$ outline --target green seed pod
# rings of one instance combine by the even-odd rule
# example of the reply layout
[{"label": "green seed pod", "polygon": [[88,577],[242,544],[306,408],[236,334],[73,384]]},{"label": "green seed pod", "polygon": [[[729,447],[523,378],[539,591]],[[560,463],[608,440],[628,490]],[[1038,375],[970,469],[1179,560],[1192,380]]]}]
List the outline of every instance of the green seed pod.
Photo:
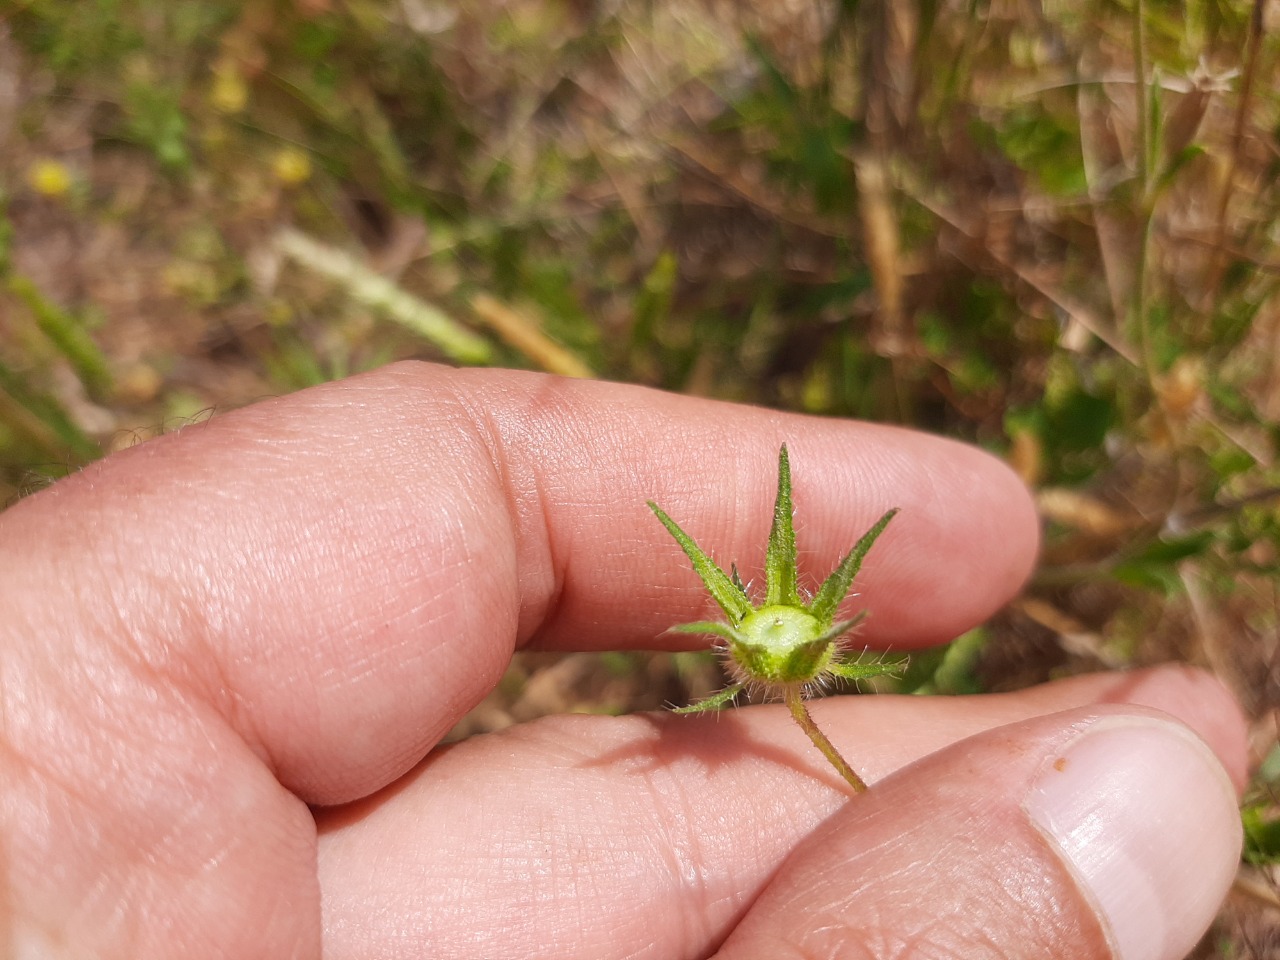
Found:
[{"label": "green seed pod", "polygon": [[766,559],[765,600],[757,609],[733,566],[729,576],[654,502],[648,504],[685,552],[694,569],[730,622],[706,621],[675,626],[673,631],[708,634],[717,638],[726,653],[735,682],[725,690],[674,712],[691,713],[719,708],[733,700],[744,688],[758,689],[785,701],[799,725],[857,793],[867,787],[814,723],[803,701],[803,694],[831,676],[854,680],[897,673],[905,662],[860,662],[841,659],[841,639],[865,614],[838,623],[834,620],[868,551],[898,511],[890,510],[860,539],[807,603],[799,593],[789,458],[785,444],[779,454],[778,490]]}]

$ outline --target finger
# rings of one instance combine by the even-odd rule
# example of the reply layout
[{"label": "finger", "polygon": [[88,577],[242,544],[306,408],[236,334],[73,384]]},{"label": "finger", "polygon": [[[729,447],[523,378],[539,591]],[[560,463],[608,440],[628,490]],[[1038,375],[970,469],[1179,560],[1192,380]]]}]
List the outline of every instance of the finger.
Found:
[{"label": "finger", "polygon": [[[891,698],[884,709],[903,711],[900,718],[892,714],[894,748],[902,752],[896,758],[877,751],[867,759],[869,781],[880,780],[907,762],[982,731],[1017,720],[1093,704],[1124,704],[1147,707],[1173,715],[1212,747],[1238,792],[1244,789],[1248,776],[1248,753],[1245,735],[1246,721],[1236,701],[1214,676],[1197,669],[1174,664],[1156,668],[1078,676],[1012,693],[983,695],[963,698],[937,697]],[[848,698],[836,698],[813,704],[814,715],[832,713],[831,721],[856,734],[855,719],[858,705]]]},{"label": "finger", "polygon": [[818,827],[788,859],[716,956],[717,960],[920,956],[1011,960],[1064,956],[1088,960],[1182,960],[1207,930],[1235,874],[1242,834],[1234,789],[1205,743],[1163,714],[1136,714],[1115,708],[1090,708],[1027,721],[980,734],[901,771]]},{"label": "finger", "polygon": [[719,556],[759,564],[770,520],[778,444],[790,442],[806,569],[816,581],[888,505],[903,508],[859,578],[860,602],[873,611],[868,639],[900,647],[950,636],[988,613],[1014,590],[1028,571],[1036,545],[1035,513],[1018,481],[997,461],[968,447],[900,430],[778,414],[615,385],[500,372],[404,365],[239,411],[111,457],[5,513],[0,560],[9,597],[37,625],[55,618],[91,643],[125,649],[150,672],[218,711],[286,786],[311,802],[332,803],[363,795],[405,771],[495,683],[518,642],[561,648],[649,645],[668,625],[706,610],[701,588],[678,549],[644,505],[654,497]]},{"label": "finger", "polygon": [[[724,939],[798,843],[847,803],[856,811],[864,798],[850,800],[846,787],[780,707],[749,707],[707,717],[557,717],[471,740],[437,755],[376,798],[322,816],[319,860],[324,902],[326,956],[334,959],[484,956],[582,958],[704,956]],[[854,765],[873,781],[973,734],[1050,712],[1087,705],[1129,703],[1158,705],[1199,729],[1228,764],[1241,766],[1244,736],[1240,712],[1222,686],[1202,672],[1165,668],[1126,676],[1098,675],[1001,696],[953,698],[841,697],[814,704],[814,716]]]},{"label": "finger", "polygon": [[[115,455],[16,505],[0,518],[0,757],[9,908],[24,950],[136,956],[210,953],[241,957],[306,955],[319,935],[312,825],[305,809],[277,783],[316,803],[362,796],[406,770],[499,676],[514,645],[635,645],[701,607],[700,589],[643,502],[658,497],[717,552],[748,557],[767,530],[777,444],[792,442],[809,570],[826,567],[890,503],[906,510],[859,584],[884,640],[902,644],[950,634],[999,603],[1024,575],[1034,551],[1035,527],[1029,501],[1009,472],[976,451],[908,433],[766,413],[613,385],[567,383],[544,377],[408,365],[249,408]],[[1006,526],[997,533],[987,520],[998,509]]]}]

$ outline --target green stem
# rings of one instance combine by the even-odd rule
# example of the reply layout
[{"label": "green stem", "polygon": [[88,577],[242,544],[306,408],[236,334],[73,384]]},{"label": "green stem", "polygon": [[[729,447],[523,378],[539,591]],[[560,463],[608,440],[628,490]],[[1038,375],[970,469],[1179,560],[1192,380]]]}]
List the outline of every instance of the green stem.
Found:
[{"label": "green stem", "polygon": [[805,705],[799,685],[792,685],[786,689],[785,702],[795,720],[832,765],[849,784],[856,794],[867,790],[867,785],[845,760],[827,737],[817,726]]}]

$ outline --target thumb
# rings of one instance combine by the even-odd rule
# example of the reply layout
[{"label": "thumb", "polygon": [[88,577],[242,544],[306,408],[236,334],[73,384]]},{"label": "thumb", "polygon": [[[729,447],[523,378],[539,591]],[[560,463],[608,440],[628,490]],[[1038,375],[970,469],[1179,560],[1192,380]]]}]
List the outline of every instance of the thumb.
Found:
[{"label": "thumb", "polygon": [[946,748],[894,774],[835,814],[797,848],[724,945],[716,960],[803,957],[1035,958],[1069,956],[1083,960],[1181,960],[1208,928],[1234,876],[1242,836],[1233,786],[1212,752],[1192,731],[1164,715],[1126,707],[1073,711],[997,728]]}]

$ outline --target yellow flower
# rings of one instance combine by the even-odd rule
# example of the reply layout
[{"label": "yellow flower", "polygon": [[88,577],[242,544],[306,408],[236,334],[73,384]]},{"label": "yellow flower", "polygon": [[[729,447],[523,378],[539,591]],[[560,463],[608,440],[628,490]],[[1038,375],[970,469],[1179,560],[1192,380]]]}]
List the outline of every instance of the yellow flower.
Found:
[{"label": "yellow flower", "polygon": [[308,180],[312,172],[310,157],[300,149],[293,147],[286,147],[277,152],[272,162],[272,169],[275,176],[281,183],[287,186],[296,186]]},{"label": "yellow flower", "polygon": [[57,198],[66,195],[72,184],[71,174],[67,167],[59,161],[48,158],[43,158],[36,161],[28,168],[26,178],[29,185],[38,193],[46,197]]},{"label": "yellow flower", "polygon": [[248,103],[249,91],[245,78],[234,62],[225,60],[213,65],[213,80],[209,94],[209,100],[212,107],[220,113],[231,115],[240,113]]}]

